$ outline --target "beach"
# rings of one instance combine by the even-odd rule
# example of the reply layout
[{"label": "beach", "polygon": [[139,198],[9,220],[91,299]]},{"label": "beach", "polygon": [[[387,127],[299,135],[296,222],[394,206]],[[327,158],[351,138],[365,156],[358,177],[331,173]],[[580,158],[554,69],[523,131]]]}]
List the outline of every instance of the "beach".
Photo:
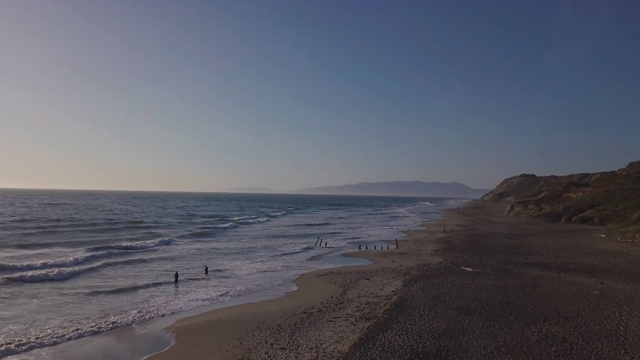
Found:
[{"label": "beach", "polygon": [[503,216],[505,205],[474,201],[463,207],[447,210],[440,221],[425,224],[423,229],[410,232],[398,249],[361,251],[349,255],[371,259],[375,264],[316,271],[302,275],[296,280],[297,290],[276,299],[225,308],[181,320],[169,327],[176,335],[176,344],[150,359],[388,359],[455,358],[637,358],[640,353],[640,341],[636,336],[640,328],[640,249],[598,227],[542,223],[524,219]]},{"label": "beach", "polygon": [[396,298],[403,283],[417,263],[415,258],[411,261],[402,260],[398,256],[409,259],[412,248],[395,249],[395,244],[389,244],[389,248],[356,252],[348,256],[364,257],[375,261],[371,266],[352,266],[312,272],[301,275],[295,282],[298,289],[275,299],[224,308],[200,315],[180,320],[169,328],[176,334],[177,343],[166,351],[151,357],[151,359],[236,359],[249,358],[272,359],[280,358],[301,359],[323,359],[340,357],[365,329],[382,316],[384,312]]}]

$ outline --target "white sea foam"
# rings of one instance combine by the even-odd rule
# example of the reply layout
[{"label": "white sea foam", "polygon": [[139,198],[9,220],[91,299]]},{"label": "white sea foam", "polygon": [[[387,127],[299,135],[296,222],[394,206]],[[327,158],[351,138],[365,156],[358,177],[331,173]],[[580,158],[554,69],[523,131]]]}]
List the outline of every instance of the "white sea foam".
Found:
[{"label": "white sea foam", "polygon": [[229,220],[236,221],[240,221],[254,219],[258,217],[256,216],[236,216],[238,217],[233,217],[229,218]]},{"label": "white sea foam", "polygon": [[256,218],[252,219],[240,220],[236,221],[237,224],[244,225],[254,224],[267,222],[270,221],[268,218]]},{"label": "white sea foam", "polygon": [[8,272],[25,271],[58,268],[72,267],[82,265],[94,261],[120,256],[126,255],[125,253],[117,251],[106,251],[108,252],[86,254],[82,255],[77,255],[66,258],[51,260],[44,260],[37,262],[15,263],[0,263],[0,271]]},{"label": "white sea foam", "polygon": [[94,247],[87,249],[89,251],[95,251],[118,250],[142,250],[162,246],[170,245],[173,239],[167,238],[160,239],[145,241],[130,243],[124,243],[113,245],[100,246]]},{"label": "white sea foam", "polygon": [[74,276],[95,268],[96,267],[75,267],[71,268],[54,269],[35,271],[31,271],[20,273],[4,276],[0,278],[6,282],[12,281],[23,282],[57,281],[66,280]]},{"label": "white sea foam", "polygon": [[232,228],[237,226],[237,224],[233,222],[230,222],[228,223],[217,225],[212,226],[212,228],[219,229],[227,229]]},{"label": "white sea foam", "polygon": [[279,217],[283,216],[287,214],[287,212],[283,211],[279,212],[276,212],[267,214],[267,216],[272,217]]},{"label": "white sea foam", "polygon": [[[13,334],[4,334],[4,330],[0,330],[0,358],[34,349],[62,343],[71,340],[105,332],[120,327],[149,320],[182,311],[186,311],[205,304],[209,304],[213,301],[218,302],[228,300],[232,295],[233,290],[225,290],[215,294],[210,294],[206,297],[195,297],[195,301],[174,301],[161,307],[156,304],[150,304],[136,309],[103,315],[96,318],[80,318],[61,320],[52,320],[37,333],[28,329],[12,328]],[[20,338],[15,337],[20,334]]]}]

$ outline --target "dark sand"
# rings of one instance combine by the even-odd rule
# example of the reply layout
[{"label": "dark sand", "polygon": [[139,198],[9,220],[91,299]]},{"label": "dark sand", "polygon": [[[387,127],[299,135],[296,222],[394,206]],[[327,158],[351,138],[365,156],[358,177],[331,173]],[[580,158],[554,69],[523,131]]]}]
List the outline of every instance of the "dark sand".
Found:
[{"label": "dark sand", "polygon": [[[539,359],[566,358],[627,359],[640,358],[640,249],[617,239],[600,228],[572,225],[546,224],[502,216],[505,206],[474,202],[465,207],[448,211],[441,222],[426,225],[425,229],[411,233],[408,241],[400,241],[400,250],[364,251],[353,255],[374,259],[375,265],[326,270],[303,275],[296,282],[299,289],[281,298],[222,309],[182,320],[171,327],[176,333],[177,345],[151,359],[398,359],[469,358],[492,359],[528,358]],[[453,228],[453,232],[442,233],[444,225]]]},{"label": "dark sand", "polygon": [[436,266],[418,266],[415,273],[404,285],[397,299],[377,322],[362,335],[342,358],[347,359],[436,359],[444,358],[521,359],[640,359],[640,250],[628,244],[621,244],[612,233],[602,237],[603,229],[585,226],[537,223],[522,219],[506,218],[501,215],[505,207],[478,203],[474,203],[452,212],[463,226],[451,236],[441,240],[442,248],[436,252],[445,260]]}]

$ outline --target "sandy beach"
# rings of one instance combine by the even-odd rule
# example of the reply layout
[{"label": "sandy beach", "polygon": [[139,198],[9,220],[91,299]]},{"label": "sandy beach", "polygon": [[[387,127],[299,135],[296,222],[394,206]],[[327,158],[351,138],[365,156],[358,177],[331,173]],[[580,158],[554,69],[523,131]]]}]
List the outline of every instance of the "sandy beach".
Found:
[{"label": "sandy beach", "polygon": [[369,250],[351,254],[373,260],[373,265],[324,270],[302,275],[296,280],[297,290],[277,299],[225,308],[178,321],[169,328],[176,334],[177,344],[150,359],[370,359],[497,358],[606,358],[627,359],[640,358],[640,270],[640,249],[597,227],[542,223],[504,216],[505,205],[472,202],[464,207],[446,211],[444,218],[408,235],[407,239],[400,242],[400,249]]}]

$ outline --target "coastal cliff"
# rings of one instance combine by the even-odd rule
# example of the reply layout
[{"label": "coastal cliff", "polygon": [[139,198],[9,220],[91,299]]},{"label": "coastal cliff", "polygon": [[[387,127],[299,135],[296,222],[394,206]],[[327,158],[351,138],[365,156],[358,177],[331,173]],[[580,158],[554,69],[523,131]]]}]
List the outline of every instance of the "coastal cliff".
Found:
[{"label": "coastal cliff", "polygon": [[538,176],[530,174],[523,174],[503,180],[495,189],[482,196],[482,200],[492,202],[504,202],[508,203],[507,214],[515,216],[525,216],[548,222],[555,222],[596,225],[606,227],[636,241],[640,241],[640,161],[636,161],[617,171],[577,174],[562,176]]}]

